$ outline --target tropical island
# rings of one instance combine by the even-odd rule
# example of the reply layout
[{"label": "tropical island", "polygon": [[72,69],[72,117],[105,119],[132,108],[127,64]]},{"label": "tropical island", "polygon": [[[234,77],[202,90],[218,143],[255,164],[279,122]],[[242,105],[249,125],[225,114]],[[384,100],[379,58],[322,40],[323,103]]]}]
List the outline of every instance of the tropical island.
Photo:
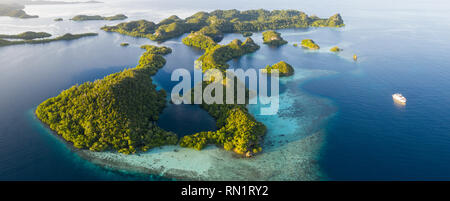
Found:
[{"label": "tropical island", "polygon": [[181,19],[174,15],[157,23],[143,20],[121,23],[115,26],[105,26],[101,29],[108,32],[117,32],[126,35],[148,38],[155,41],[163,41],[174,37],[181,36],[182,34],[200,30],[204,27],[210,27],[218,30],[224,33],[238,33],[279,29],[292,28],[323,27],[339,27],[344,26],[344,22],[339,14],[335,14],[329,18],[319,18],[315,16],[310,17],[303,12],[295,10],[276,10],[270,11],[261,9],[259,10],[249,10],[245,11],[233,10],[218,10],[211,12],[199,12],[185,19]]},{"label": "tropical island", "polygon": [[35,113],[39,119],[76,148],[97,151],[114,150],[126,154],[135,153],[139,151],[146,151],[154,147],[165,145],[176,144],[178,140],[176,134],[164,130],[159,127],[155,123],[166,103],[166,92],[162,90],[156,90],[156,86],[152,83],[151,76],[164,66],[166,61],[160,53],[167,52],[166,47],[161,48],[153,46],[148,46],[147,50],[141,57],[139,63],[136,67],[124,70],[93,82],[87,82],[81,85],[76,85],[64,91],[56,97],[48,99],[38,106]]},{"label": "tropical island", "polygon": [[[36,110],[36,115],[39,119],[76,148],[94,151],[116,151],[120,153],[129,154],[147,151],[155,147],[178,144],[183,147],[188,147],[200,150],[210,143],[238,154],[249,157],[262,151],[262,144],[266,131],[265,125],[255,119],[246,108],[250,95],[247,88],[245,103],[225,104],[204,104],[199,105],[216,119],[217,131],[200,132],[180,138],[174,133],[163,130],[155,123],[166,104],[166,93],[162,90],[157,90],[151,78],[165,63],[164,55],[171,53],[171,49],[167,47],[159,47],[151,45],[145,45],[141,47],[146,50],[135,68],[127,69],[95,81],[73,86],[60,94],[41,103]],[[204,50],[204,54],[197,59],[198,66],[204,73],[211,69],[216,69],[223,73],[229,66],[228,61],[256,51],[261,47],[249,37],[243,42],[236,39],[225,45],[217,44],[222,40],[225,33],[240,33],[287,28],[322,27],[340,27],[344,25],[339,13],[325,20],[314,16],[309,17],[303,12],[292,10],[279,10],[269,11],[260,9],[246,11],[230,10],[217,10],[209,13],[205,12],[199,12],[185,19],[181,19],[175,15],[156,23],[144,20],[121,23],[115,26],[105,26],[101,29],[108,32],[116,32],[126,35],[148,38],[155,41],[162,41],[188,33],[190,34],[181,40],[186,45]],[[294,70],[291,65],[283,61],[265,68],[269,74],[274,69],[280,70],[282,76],[288,76],[293,74]],[[224,85],[224,89],[236,80],[228,80],[219,83]],[[201,82],[204,89],[215,80]]]},{"label": "tropical island", "polygon": [[17,18],[25,19],[34,18],[38,18],[38,16],[36,15],[30,15],[26,13],[23,9],[25,8],[25,6],[16,4],[0,4],[0,16],[7,16]]},{"label": "tropical island", "polygon": [[63,18],[56,18],[53,20],[58,22],[59,21],[63,21]]},{"label": "tropical island", "polygon": [[305,39],[301,41],[301,46],[308,49],[316,50],[320,49],[319,45],[318,45],[311,39]]},{"label": "tropical island", "polygon": [[340,52],[344,50],[338,47],[339,46],[335,46],[331,48],[330,51],[333,52]]},{"label": "tropical island", "polygon": [[76,21],[82,21],[99,20],[105,20],[109,21],[120,20],[124,20],[128,18],[128,17],[122,14],[116,14],[118,15],[106,17],[98,15],[78,15],[72,18],[71,20]]},{"label": "tropical island", "polygon": [[284,61],[281,61],[271,66],[269,65],[266,66],[263,70],[264,73],[271,74],[272,72],[272,70],[278,70],[280,78],[281,77],[290,76],[294,74],[294,68],[289,64]]},{"label": "tropical island", "polygon": [[272,30],[268,31],[263,32],[263,38],[264,44],[267,44],[273,46],[278,46],[276,47],[289,43],[286,41],[282,38],[280,33]]},{"label": "tropical island", "polygon": [[[0,38],[0,47],[5,46],[15,45],[24,44],[35,44],[48,43],[56,41],[68,41],[77,39],[85,37],[93,36],[97,36],[99,34],[95,33],[90,33],[76,34],[72,34],[68,33],[66,34],[55,38],[49,39],[29,40],[28,39],[22,40],[13,40],[15,41],[5,40]],[[18,35],[9,35],[18,37],[20,34]],[[31,37],[36,37],[36,35],[31,35],[33,36],[28,36]]]},{"label": "tropical island", "polygon": [[30,31],[26,32],[14,35],[8,35],[0,34],[0,38],[5,39],[16,39],[31,40],[40,38],[44,38],[51,37],[52,35],[48,33],[44,32],[35,32]]}]

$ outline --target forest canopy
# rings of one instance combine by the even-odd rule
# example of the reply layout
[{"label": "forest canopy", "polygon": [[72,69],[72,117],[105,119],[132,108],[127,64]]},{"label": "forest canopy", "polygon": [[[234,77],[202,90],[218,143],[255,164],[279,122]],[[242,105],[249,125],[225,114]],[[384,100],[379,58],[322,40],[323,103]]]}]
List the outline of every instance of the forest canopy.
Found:
[{"label": "forest canopy", "polygon": [[[225,33],[241,33],[257,31],[291,28],[322,27],[339,27],[344,26],[344,22],[339,14],[335,14],[329,18],[319,18],[315,16],[308,16],[303,12],[295,10],[275,10],[271,11],[262,9],[256,10],[239,11],[240,10],[217,10],[209,13],[205,12],[199,12],[185,19],[181,19],[175,15],[163,20],[158,24],[144,20],[121,23],[115,26],[103,26],[102,30],[110,32],[117,32],[122,34],[140,37],[145,37],[157,41],[163,41],[175,37],[180,36],[185,33],[195,32],[205,27],[211,30],[216,30]],[[210,36],[214,41],[216,39]],[[203,35],[209,36],[204,33]]]},{"label": "forest canopy", "polygon": [[276,47],[289,43],[286,41],[282,38],[280,33],[272,30],[268,31],[263,32],[263,40],[264,44],[267,44],[273,46],[278,46]]},{"label": "forest canopy", "polygon": [[311,39],[305,39],[301,41],[302,48],[303,47],[308,49],[312,49],[315,50],[320,49],[319,45],[318,45]]},{"label": "forest canopy", "polygon": [[48,33],[44,32],[37,32],[27,31],[29,32],[24,32],[19,34],[13,35],[6,35],[0,34],[0,38],[7,39],[16,39],[31,40],[40,38],[44,38],[51,37],[52,35]]},{"label": "forest canopy", "polygon": [[166,103],[166,94],[164,90],[157,91],[150,76],[154,75],[166,62],[163,56],[154,52],[165,52],[156,47],[148,47],[149,51],[145,52],[141,57],[138,65],[134,68],[124,70],[95,81],[73,86],[60,94],[41,103],[36,110],[37,117],[67,141],[73,143],[74,147],[94,151],[116,150],[121,153],[128,154],[140,151],[146,151],[154,147],[177,143],[178,139],[175,133],[165,131],[156,125],[159,115]]},{"label": "forest canopy", "polygon": [[275,69],[279,71],[279,75],[280,77],[285,76],[290,76],[294,74],[294,68],[289,64],[284,61],[281,61],[271,66],[270,65],[266,66],[263,70],[264,73],[268,73],[269,74],[273,72],[271,71]]}]

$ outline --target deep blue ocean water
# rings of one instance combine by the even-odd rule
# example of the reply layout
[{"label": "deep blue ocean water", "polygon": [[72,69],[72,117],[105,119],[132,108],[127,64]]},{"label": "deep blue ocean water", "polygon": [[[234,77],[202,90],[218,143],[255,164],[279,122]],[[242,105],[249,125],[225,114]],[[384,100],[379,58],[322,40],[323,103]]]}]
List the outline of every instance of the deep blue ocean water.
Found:
[{"label": "deep blue ocean water", "polygon": [[[60,8],[35,6],[27,8],[30,13],[42,15],[39,19],[22,20],[0,17],[0,33],[16,33],[26,31],[49,31],[56,35],[67,32],[99,32],[100,36],[67,42],[58,42],[41,45],[23,45],[0,48],[0,180],[163,180],[167,178],[114,171],[96,166],[81,159],[56,137],[48,134],[42,125],[35,120],[32,114],[34,108],[45,99],[52,97],[74,84],[95,80],[128,67],[134,67],[143,51],[138,47],[143,44],[156,44],[146,39],[140,39],[103,32],[97,29],[107,23],[114,24],[118,22],[95,22],[77,23],[65,21],[61,24],[53,22],[53,18],[78,13],[97,14],[126,13],[133,19],[145,18],[155,20],[175,14],[185,17],[199,10],[211,10],[219,8],[251,9],[256,8],[293,8],[322,16],[329,16],[337,12],[341,13],[347,26],[340,29],[293,29],[280,31],[289,44],[277,49],[262,46],[260,34],[255,34],[254,38],[262,47],[257,53],[229,62],[236,67],[263,67],[283,59],[297,68],[326,70],[337,72],[332,75],[313,79],[298,87],[298,90],[305,90],[312,95],[328,98],[337,107],[337,113],[323,126],[327,129],[326,140],[320,156],[321,170],[332,180],[450,180],[450,108],[450,58],[447,54],[450,50],[450,15],[447,11],[450,7],[446,1],[409,1],[383,2],[321,1],[293,3],[289,1],[250,1],[243,6],[234,1],[221,2],[201,1],[198,5],[170,0],[150,5],[142,1],[138,5],[113,1],[101,6],[104,10],[80,6]],[[168,105],[158,123],[164,128],[183,135],[198,131],[215,129],[214,121],[207,113],[193,106],[178,106]],[[175,83],[168,81],[173,69],[182,68],[192,69],[193,62],[203,52],[183,45],[179,37],[161,44],[172,47],[174,52],[166,57],[168,63],[153,79],[162,88],[169,90]],[[313,38],[322,48],[320,52],[310,52],[291,46],[305,38]],[[408,98],[407,106],[401,107],[394,104],[390,95],[399,92]],[[342,47],[344,51],[338,54],[329,53],[328,49],[335,45]],[[223,44],[235,38],[243,38],[238,34],[231,34],[224,39]],[[357,54],[360,58],[356,63],[351,60],[352,54]],[[129,42],[131,47],[120,47],[120,42]]]}]

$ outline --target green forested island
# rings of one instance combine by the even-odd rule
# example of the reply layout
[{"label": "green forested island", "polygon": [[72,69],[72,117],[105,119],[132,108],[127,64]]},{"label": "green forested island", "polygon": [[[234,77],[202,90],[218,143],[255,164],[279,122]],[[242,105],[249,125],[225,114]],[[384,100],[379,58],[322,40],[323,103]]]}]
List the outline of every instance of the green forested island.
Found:
[{"label": "green forested island", "polygon": [[273,69],[275,69],[279,71],[279,76],[281,77],[286,76],[290,76],[294,74],[294,68],[289,64],[283,61],[281,61],[271,66],[269,65],[264,68],[266,69],[263,69],[263,72],[270,74]]},{"label": "green forested island", "polygon": [[47,38],[52,36],[51,34],[44,32],[35,32],[29,31],[27,32],[26,32],[14,35],[8,35],[0,34],[0,38],[5,39],[16,39],[31,40],[41,38]]},{"label": "green forested island", "polygon": [[[137,67],[110,75],[100,80],[73,86],[56,97],[48,99],[38,106],[35,113],[39,119],[77,148],[95,151],[115,150],[121,153],[129,154],[147,150],[157,146],[179,143],[182,147],[190,147],[200,150],[208,144],[213,144],[236,153],[249,156],[262,151],[261,145],[266,132],[266,127],[255,119],[246,109],[250,94],[246,88],[246,103],[224,104],[200,104],[216,121],[217,131],[200,132],[182,137],[179,141],[175,133],[165,131],[156,125],[156,121],[166,102],[166,95],[163,90],[157,91],[150,78],[166,63],[162,56],[171,52],[171,48],[144,45],[145,52],[142,56]],[[325,20],[314,16],[309,17],[303,12],[292,10],[279,10],[269,11],[260,9],[244,11],[232,10],[217,10],[209,13],[205,12],[199,12],[185,19],[181,19],[175,15],[156,23],[144,20],[121,23],[115,26],[104,26],[101,30],[139,37],[143,37],[158,41],[163,41],[187,33],[191,33],[182,40],[184,44],[204,50],[204,54],[197,60],[204,73],[209,69],[217,69],[223,72],[229,67],[227,61],[257,51],[260,47],[249,37],[243,42],[237,39],[225,45],[217,44],[222,40],[224,33],[240,33],[248,35],[254,31],[272,30],[286,28],[323,27],[340,27],[344,25],[339,13]],[[278,69],[283,76],[293,75],[294,69],[290,65],[283,61],[265,68],[268,74],[273,69]],[[239,83],[239,80],[226,80],[221,82],[225,90],[230,82]],[[204,89],[213,81],[205,81],[201,83]]]},{"label": "green forested island", "polygon": [[259,44],[258,46],[250,37],[243,42],[237,39],[233,40],[233,41],[226,45],[216,45],[206,50],[206,52],[197,60],[201,62],[201,67],[203,72],[209,69],[214,69],[225,70],[230,66],[226,62],[234,58],[236,58],[246,54],[254,52],[260,48]]},{"label": "green forested island", "polygon": [[[95,33],[91,33],[77,34],[73,34],[67,33],[65,35],[50,39],[29,40],[13,40],[15,41],[5,40],[0,38],[0,47],[5,46],[13,45],[26,44],[34,44],[47,43],[57,41],[65,41],[78,39],[84,37],[92,36],[96,36],[99,34]],[[19,35],[14,35],[17,36]]]},{"label": "green forested island", "polygon": [[303,47],[308,49],[312,49],[315,50],[320,49],[319,45],[318,45],[311,39],[305,39],[301,41],[302,48]]},{"label": "green forested island", "polygon": [[[226,99],[226,88],[230,86],[229,83],[234,82],[234,104],[207,104],[202,102],[201,107],[207,111],[212,116],[216,119],[216,125],[219,129],[215,131],[200,132],[191,135],[187,135],[180,139],[180,146],[193,148],[199,150],[203,149],[207,144],[214,144],[225,149],[247,157],[250,157],[262,151],[261,144],[266,133],[266,127],[255,119],[248,111],[246,107],[250,96],[248,89],[245,89],[245,104],[238,104],[236,92],[238,87],[246,87],[241,85],[242,81],[234,79],[229,81],[225,79],[218,84],[223,84],[223,102],[225,103]],[[259,49],[259,46],[253,42],[252,38],[247,38],[243,44],[240,40],[234,40],[227,45],[217,45],[211,49],[207,49],[204,55],[198,59],[204,64],[201,66],[204,72],[208,69],[218,69],[223,73],[228,66],[226,63],[229,59],[239,57],[245,54],[253,52]],[[203,81],[202,88],[204,89],[213,81]],[[204,62],[208,62],[206,66]]]},{"label": "green forested island", "polygon": [[289,43],[286,41],[282,38],[280,33],[272,30],[268,31],[263,32],[263,40],[264,44],[267,44],[273,46],[278,46],[276,47]]},{"label": "green forested island", "polygon": [[205,12],[199,12],[185,19],[181,19],[175,15],[163,20],[157,24],[156,23],[144,20],[122,23],[115,26],[103,26],[102,30],[110,32],[116,32],[137,37],[145,37],[157,41],[163,41],[187,33],[200,30],[204,27],[210,27],[218,30],[223,33],[240,33],[273,29],[319,27],[339,27],[344,26],[344,22],[339,14],[334,15],[329,18],[324,19],[313,16],[310,17],[301,11],[293,10],[276,10],[270,11],[261,9],[259,10],[249,10],[245,11],[233,10],[217,10],[209,13]]},{"label": "green forested island", "polygon": [[116,14],[118,15],[106,17],[98,15],[78,15],[72,18],[71,20],[76,21],[81,21],[98,20],[106,20],[110,21],[117,20],[123,20],[128,18],[128,17],[122,14]]},{"label": "green forested island", "polygon": [[344,50],[338,47],[339,46],[335,46],[331,48],[330,51],[333,52],[339,52]]},{"label": "green forested island", "polygon": [[59,22],[59,21],[63,21],[63,18],[57,18],[55,19],[54,20],[54,21]]},{"label": "green forested island", "polygon": [[6,16],[24,19],[34,18],[38,18],[38,16],[36,15],[29,15],[22,9],[26,8],[22,5],[14,4],[0,4],[0,16]]},{"label": "green forested island", "polygon": [[77,148],[95,151],[115,150],[121,153],[128,154],[147,150],[158,146],[176,144],[178,139],[175,133],[165,131],[156,125],[159,115],[166,103],[166,94],[164,90],[157,91],[155,86],[152,82],[151,76],[164,66],[166,61],[160,53],[168,50],[149,46],[146,51],[141,57],[138,65],[134,68],[124,70],[93,82],[87,82],[81,85],[76,85],[64,91],[56,97],[48,99],[39,105],[36,110],[36,116],[58,134]]}]

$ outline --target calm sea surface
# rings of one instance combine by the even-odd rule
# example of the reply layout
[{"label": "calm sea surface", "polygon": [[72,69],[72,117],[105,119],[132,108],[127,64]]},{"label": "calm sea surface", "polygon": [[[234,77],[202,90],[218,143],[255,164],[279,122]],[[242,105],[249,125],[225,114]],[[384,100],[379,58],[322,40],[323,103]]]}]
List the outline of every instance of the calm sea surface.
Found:
[{"label": "calm sea surface", "polygon": [[[30,14],[38,14],[41,18],[24,20],[0,16],[0,34],[17,33],[28,31],[44,31],[57,35],[68,33],[98,32],[100,36],[65,42],[56,42],[38,45],[20,45],[0,48],[0,180],[162,180],[167,179],[151,175],[140,175],[101,168],[81,159],[73,153],[57,138],[49,134],[33,117],[34,108],[45,99],[55,96],[72,85],[94,80],[136,65],[141,54],[140,44],[156,44],[148,39],[140,39],[104,32],[98,29],[103,25],[119,23],[107,21],[73,22],[66,19],[78,14],[93,14],[108,15],[123,13],[130,16],[130,20],[143,19],[158,21],[173,14],[186,17],[200,10],[211,11],[217,9],[297,9],[324,17],[340,12],[347,26],[340,29],[321,28],[317,29],[293,29],[280,31],[289,44],[276,49],[262,45],[261,34],[257,33],[253,37],[262,47],[258,52],[230,62],[235,67],[251,67],[258,68],[284,60],[299,69],[324,70],[335,72],[331,75],[309,80],[301,86],[296,86],[296,90],[305,90],[314,96],[328,98],[337,109],[337,113],[323,126],[326,130],[326,140],[320,156],[321,170],[332,180],[450,180],[450,55],[450,13],[450,4],[445,1],[363,1],[334,1],[294,2],[285,0],[275,1],[246,1],[244,6],[241,1],[177,1],[173,0],[129,1],[105,0],[105,4],[79,5],[31,6],[25,9]],[[163,128],[185,135],[195,132],[216,129],[214,121],[207,113],[196,106],[177,106],[169,105],[164,111],[158,123]],[[193,62],[203,52],[183,45],[180,37],[163,43],[175,51],[166,57],[168,63],[153,79],[158,86],[169,91],[175,83],[170,81],[170,73],[177,68],[186,68],[193,72]],[[319,52],[310,52],[291,46],[306,38],[314,39],[322,48]],[[391,95],[398,92],[409,98],[406,106],[398,106],[393,103]],[[328,53],[328,49],[336,45],[343,48],[344,52],[337,54]],[[236,38],[244,39],[238,34],[226,35],[224,43]],[[64,22],[53,22],[56,17],[64,17]],[[354,53],[360,58],[356,63],[351,60]],[[119,46],[124,41],[131,45],[126,48]]]}]

